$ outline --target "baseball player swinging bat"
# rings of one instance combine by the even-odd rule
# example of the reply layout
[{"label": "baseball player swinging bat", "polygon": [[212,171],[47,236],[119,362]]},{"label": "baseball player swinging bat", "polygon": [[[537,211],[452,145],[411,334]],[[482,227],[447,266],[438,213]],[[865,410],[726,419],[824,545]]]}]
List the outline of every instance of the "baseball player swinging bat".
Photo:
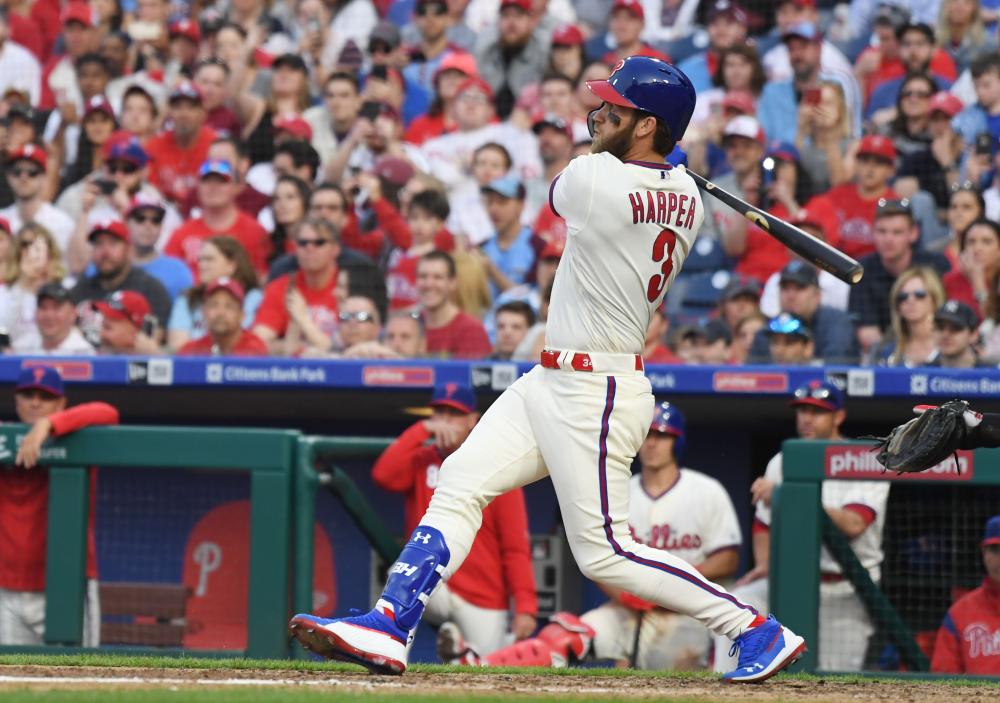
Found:
[{"label": "baseball player swinging bat", "polygon": [[701,189],[734,209],[763,230],[809,262],[827,271],[848,284],[857,284],[861,279],[865,270],[858,262],[825,242],[737,197],[696,173],[689,170],[687,172]]}]

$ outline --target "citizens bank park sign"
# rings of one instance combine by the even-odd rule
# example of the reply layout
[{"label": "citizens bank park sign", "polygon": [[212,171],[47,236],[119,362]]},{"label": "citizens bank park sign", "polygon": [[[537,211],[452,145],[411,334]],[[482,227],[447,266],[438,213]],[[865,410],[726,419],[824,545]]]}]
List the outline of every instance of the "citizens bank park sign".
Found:
[{"label": "citizens bank park sign", "polygon": [[971,480],[974,474],[973,451],[960,450],[957,453],[957,466],[955,457],[951,456],[923,472],[898,474],[887,470],[877,461],[875,452],[870,448],[854,445],[832,445],[826,447],[824,473],[827,478],[850,480],[880,480],[903,481],[909,480],[928,481],[961,482]]}]

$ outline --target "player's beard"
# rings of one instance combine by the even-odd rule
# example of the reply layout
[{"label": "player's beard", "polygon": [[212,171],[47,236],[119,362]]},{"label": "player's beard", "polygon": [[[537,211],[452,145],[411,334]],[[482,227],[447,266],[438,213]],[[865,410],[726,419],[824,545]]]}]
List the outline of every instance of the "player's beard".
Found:
[{"label": "player's beard", "polygon": [[631,141],[633,129],[636,119],[636,115],[630,117],[628,125],[608,136],[600,135],[593,142],[591,148],[591,153],[599,153],[606,152],[614,156],[620,160],[623,160],[631,145]]}]

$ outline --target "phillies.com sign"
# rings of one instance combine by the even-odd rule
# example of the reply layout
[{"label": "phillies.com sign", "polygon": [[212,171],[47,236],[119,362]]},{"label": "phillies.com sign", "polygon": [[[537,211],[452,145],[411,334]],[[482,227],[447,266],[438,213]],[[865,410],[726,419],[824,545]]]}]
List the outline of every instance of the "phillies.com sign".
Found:
[{"label": "phillies.com sign", "polygon": [[907,473],[899,474],[888,471],[877,461],[875,452],[867,448],[851,445],[841,446],[833,445],[826,448],[825,461],[825,476],[830,479],[865,480],[900,480],[967,481],[972,479],[974,472],[973,452],[964,450],[957,451],[957,466],[955,456],[950,456],[934,466],[920,473]]}]

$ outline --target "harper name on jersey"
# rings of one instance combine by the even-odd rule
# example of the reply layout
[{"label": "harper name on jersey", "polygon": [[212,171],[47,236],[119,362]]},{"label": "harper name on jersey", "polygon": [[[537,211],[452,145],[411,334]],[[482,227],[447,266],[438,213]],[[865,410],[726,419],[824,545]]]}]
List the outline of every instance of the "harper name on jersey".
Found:
[{"label": "harper name on jersey", "polygon": [[654,223],[664,226],[684,227],[690,230],[694,227],[698,199],[685,194],[669,193],[662,191],[647,191],[634,191],[628,194],[632,212],[633,224],[646,223]]}]

